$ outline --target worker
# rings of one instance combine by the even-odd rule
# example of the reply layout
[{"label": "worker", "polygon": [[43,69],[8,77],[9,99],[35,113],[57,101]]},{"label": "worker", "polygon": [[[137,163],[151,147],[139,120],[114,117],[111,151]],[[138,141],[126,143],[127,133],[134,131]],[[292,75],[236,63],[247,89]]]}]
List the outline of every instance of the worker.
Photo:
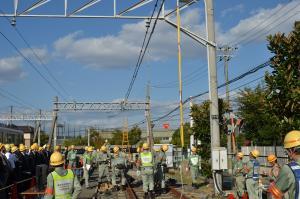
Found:
[{"label": "worker", "polygon": [[244,193],[245,183],[244,171],[243,164],[244,164],[243,159],[244,154],[242,152],[238,152],[236,155],[236,159],[234,162],[233,170],[233,174],[235,181],[234,185],[235,193],[235,198],[242,198]]},{"label": "worker", "polygon": [[45,191],[45,195],[44,199],[77,199],[79,194],[81,190],[81,186],[78,180],[71,169],[64,169],[64,159],[61,153],[59,152],[55,152],[51,155],[50,160],[50,165],[54,167],[55,169],[54,171],[50,173],[47,177],[47,186]]},{"label": "worker", "polygon": [[126,159],[122,154],[120,151],[120,148],[117,146],[116,145],[113,149],[114,155],[112,161],[112,184],[114,188],[115,191],[119,189],[119,188],[116,181],[117,176],[120,176],[121,185],[121,189],[124,190],[125,190],[126,181],[125,176],[125,171],[127,164]]},{"label": "worker", "polygon": [[83,170],[84,174],[82,175],[84,175],[85,185],[86,188],[90,188],[89,185],[90,170],[92,166],[93,160],[92,154],[93,150],[92,146],[89,146],[87,149],[87,150],[83,157]]},{"label": "worker", "polygon": [[259,183],[259,173],[260,165],[257,159],[259,155],[259,151],[256,149],[255,149],[251,151],[249,155],[250,160],[244,165],[244,169],[246,174],[246,186],[249,198],[254,199],[259,199],[259,187],[258,189]]},{"label": "worker", "polygon": [[165,176],[167,169],[167,158],[166,153],[168,150],[168,146],[167,144],[163,144],[160,149],[156,159],[157,163],[157,178],[159,186],[159,192],[163,193],[167,193],[165,181]]},{"label": "worker", "polygon": [[68,168],[73,170],[73,171],[76,175],[76,169],[75,171],[76,165],[76,151],[74,150],[75,148],[75,146],[73,145],[70,146],[70,151],[69,151],[67,156],[68,164]]},{"label": "worker", "polygon": [[272,166],[271,170],[269,172],[268,176],[270,180],[270,182],[276,181],[277,178],[279,174],[281,166],[280,168],[280,166],[277,162],[277,158],[274,154],[270,154],[267,158],[268,163]]},{"label": "worker", "polygon": [[154,156],[152,152],[151,153],[149,145],[148,143],[144,143],[142,147],[143,148],[143,152],[140,154],[139,169],[141,170],[142,180],[143,184],[144,198],[148,198],[148,197],[152,198],[156,197],[154,195]]},{"label": "worker", "polygon": [[187,172],[190,168],[190,170],[192,181],[192,186],[194,189],[197,188],[197,179],[199,175],[201,166],[200,162],[201,158],[197,153],[197,148],[194,146],[192,146],[191,151],[192,152],[188,159],[188,165]]},{"label": "worker", "polygon": [[8,185],[10,185],[9,179],[11,171],[11,167],[10,164],[5,155],[5,145],[1,143],[0,144],[0,171],[1,169],[0,176],[0,198],[7,199],[9,198],[8,193],[8,191],[4,189],[1,189]]},{"label": "worker", "polygon": [[[109,171],[110,157],[108,152],[107,151],[107,147],[105,145],[101,146],[101,147],[97,157],[98,170],[99,176],[98,182],[101,183],[105,183],[103,182],[109,183],[110,181]],[[106,178],[106,180],[101,179],[103,178]]]},{"label": "worker", "polygon": [[299,199],[300,197],[299,182],[300,184],[300,130],[293,130],[286,134],[285,138],[284,139],[284,147],[291,161],[287,164],[282,167],[277,178],[276,182],[270,184],[269,191],[271,193],[273,197],[277,199],[282,198],[285,196],[284,198],[295,199]]},{"label": "worker", "polygon": [[61,154],[61,145],[56,145],[54,148],[54,152],[60,152]]}]

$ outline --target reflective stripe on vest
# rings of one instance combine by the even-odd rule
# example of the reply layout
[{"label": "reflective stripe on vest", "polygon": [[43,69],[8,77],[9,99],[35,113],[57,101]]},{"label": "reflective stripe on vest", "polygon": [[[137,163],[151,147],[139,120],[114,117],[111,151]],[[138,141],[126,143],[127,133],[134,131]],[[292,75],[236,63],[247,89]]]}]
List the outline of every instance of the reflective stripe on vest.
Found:
[{"label": "reflective stripe on vest", "polygon": [[252,175],[253,180],[257,181],[259,178],[259,169],[260,165],[258,161],[257,160],[253,160],[253,177]]},{"label": "reflective stripe on vest", "polygon": [[199,162],[199,157],[197,156],[192,156],[190,159],[193,166],[197,166]]},{"label": "reflective stripe on vest", "polygon": [[71,199],[72,197],[73,187],[74,175],[72,171],[73,170],[68,169],[67,172],[68,173],[64,176],[60,176],[56,171],[54,171],[51,173],[53,178],[54,188],[54,193],[55,199]]},{"label": "reflective stripe on vest", "polygon": [[151,152],[143,152],[142,154],[141,152],[141,156],[142,166],[145,167],[149,167],[153,166],[152,160],[153,162],[153,157]]},{"label": "reflective stripe on vest", "polygon": [[299,192],[300,188],[300,166],[297,162],[293,161],[288,164],[288,165],[291,169],[295,177],[295,181],[296,183],[295,187],[296,187],[295,199],[300,199],[300,190]]}]

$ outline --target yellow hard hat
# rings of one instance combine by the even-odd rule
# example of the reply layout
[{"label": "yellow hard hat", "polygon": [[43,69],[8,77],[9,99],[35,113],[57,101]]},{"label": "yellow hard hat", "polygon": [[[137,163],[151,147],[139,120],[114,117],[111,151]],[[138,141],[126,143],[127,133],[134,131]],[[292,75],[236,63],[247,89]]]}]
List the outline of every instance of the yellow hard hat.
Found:
[{"label": "yellow hard hat", "polygon": [[73,150],[75,147],[74,145],[71,145],[70,148],[71,149]]},{"label": "yellow hard hat", "polygon": [[86,152],[88,150],[88,146],[85,146],[84,150],[85,149]]},{"label": "yellow hard hat", "polygon": [[9,144],[11,148],[14,146],[16,146],[12,143],[10,144]]},{"label": "yellow hard hat", "polygon": [[60,145],[56,145],[54,148],[54,151],[60,151],[61,150],[61,146]]},{"label": "yellow hard hat", "polygon": [[24,145],[20,145],[19,147],[19,151],[22,152],[26,150],[25,146]]},{"label": "yellow hard hat", "polygon": [[284,148],[287,148],[300,147],[300,131],[298,130],[293,130],[286,134],[284,141]]},{"label": "yellow hard hat", "polygon": [[238,152],[237,155],[238,157],[243,158],[244,154],[242,152]]},{"label": "yellow hard hat", "polygon": [[91,146],[89,146],[87,150],[88,152],[92,152],[93,151],[93,147]]},{"label": "yellow hard hat", "polygon": [[119,152],[119,147],[117,146],[116,145],[113,149],[114,154],[115,153]]},{"label": "yellow hard hat", "polygon": [[257,149],[255,149],[250,152],[256,159],[258,157],[260,153],[259,152]]},{"label": "yellow hard hat", "polygon": [[193,146],[192,146],[191,150],[192,152],[196,152],[197,150],[197,148]]},{"label": "yellow hard hat", "polygon": [[144,143],[143,145],[143,149],[146,150],[150,149],[149,148],[149,144],[148,143]]},{"label": "yellow hard hat", "polygon": [[12,154],[13,153],[17,151],[18,149],[18,147],[17,146],[13,146],[11,149]]},{"label": "yellow hard hat", "polygon": [[60,165],[64,163],[64,161],[63,157],[61,153],[56,151],[56,152],[53,153],[50,157],[50,165],[52,166],[56,166]]},{"label": "yellow hard hat", "polygon": [[162,147],[162,149],[164,152],[168,151],[169,148],[167,144],[163,144]]},{"label": "yellow hard hat", "polygon": [[154,148],[155,153],[156,152],[159,152],[161,150],[158,148]]},{"label": "yellow hard hat", "polygon": [[277,160],[277,158],[274,154],[270,154],[267,158],[267,160],[270,164],[271,163]]},{"label": "yellow hard hat", "polygon": [[139,153],[141,152],[141,148],[139,147],[138,146],[136,150],[138,154]]},{"label": "yellow hard hat", "polygon": [[44,148],[40,146],[38,150],[38,151],[42,151],[43,149]]},{"label": "yellow hard hat", "polygon": [[3,146],[4,148],[4,144],[0,143],[0,150],[1,150]]},{"label": "yellow hard hat", "polygon": [[11,148],[9,144],[5,144],[5,147],[6,151],[10,151]]},{"label": "yellow hard hat", "polygon": [[107,147],[103,145],[103,147],[102,145],[100,149],[102,152],[106,152],[107,151]]}]

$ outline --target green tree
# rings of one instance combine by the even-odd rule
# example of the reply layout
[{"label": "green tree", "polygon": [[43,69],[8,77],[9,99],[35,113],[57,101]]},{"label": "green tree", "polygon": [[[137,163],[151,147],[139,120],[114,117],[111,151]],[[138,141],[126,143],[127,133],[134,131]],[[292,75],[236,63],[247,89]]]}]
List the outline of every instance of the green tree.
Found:
[{"label": "green tree", "polygon": [[41,131],[40,136],[40,145],[42,146],[48,143],[49,137],[48,133],[47,135],[46,132]]},{"label": "green tree", "polygon": [[87,141],[87,137],[83,137],[79,136],[77,137],[72,139],[68,139],[64,140],[64,145],[67,146],[73,145],[78,146],[87,146],[88,142]]},{"label": "green tree", "polygon": [[[199,154],[201,155],[202,161],[202,172],[204,176],[210,177],[212,176],[211,169],[210,156],[211,158],[211,145],[210,124],[210,113],[209,108],[211,103],[207,100],[198,105],[197,104],[193,105],[191,113],[194,121],[194,124],[193,131],[195,135],[195,138],[201,141],[201,150],[199,150]],[[221,146],[225,146],[226,140],[226,135],[224,132],[224,126],[222,117],[227,107],[227,106],[223,101],[222,99],[219,99],[219,120],[220,128]]]},{"label": "green tree", "polygon": [[[190,136],[192,132],[191,127],[190,129],[190,125],[189,123],[185,123],[183,127],[184,127],[184,145],[185,147],[189,147],[190,143]],[[178,129],[176,129],[172,136],[172,140],[171,142],[172,144],[177,146],[181,146],[180,129],[179,127]]]},{"label": "green tree", "polygon": [[[210,113],[209,108],[211,103],[207,100],[198,105],[197,104],[193,105],[192,110],[192,116],[194,121],[194,125],[193,130],[196,139],[200,140],[202,144],[202,148],[208,149],[206,150],[202,150],[201,153],[202,158],[207,159],[209,159],[211,154],[210,149],[211,140],[210,129]],[[219,122],[220,126],[221,146],[225,146],[226,141],[223,140],[227,138],[226,137],[224,131],[224,126],[222,117],[226,110],[227,106],[222,99],[219,99]]]},{"label": "green tree", "polygon": [[97,147],[95,148],[99,148],[104,144],[105,140],[101,137],[100,132],[96,131],[98,130],[92,129],[90,131],[90,139],[91,145]]},{"label": "green tree", "polygon": [[131,129],[130,130],[128,133],[129,138],[127,139],[129,139],[129,143],[130,145],[134,145],[138,143],[141,139],[142,130],[137,126],[136,126]]},{"label": "green tree", "polygon": [[113,132],[113,136],[111,140],[110,141],[111,144],[114,145],[121,145],[122,143],[123,134],[122,133],[120,130],[115,130],[117,131]]},{"label": "green tree", "polygon": [[282,33],[278,33],[274,35],[270,35],[268,38],[269,43],[268,48],[274,55],[271,60],[271,68],[274,70],[270,73],[267,73],[265,77],[267,89],[268,94],[266,98],[269,104],[270,109],[270,113],[276,116],[280,122],[282,131],[279,136],[281,136],[290,130],[300,128],[300,52],[300,27],[298,26],[287,36]]},{"label": "green tree", "polygon": [[243,128],[244,138],[253,141],[257,145],[273,145],[279,138],[279,133],[280,131],[277,118],[273,115],[269,113],[268,106],[265,98],[266,94],[265,88],[259,85],[255,89],[247,88],[240,91],[237,100],[238,109],[238,113],[239,117],[243,118],[244,122]]}]

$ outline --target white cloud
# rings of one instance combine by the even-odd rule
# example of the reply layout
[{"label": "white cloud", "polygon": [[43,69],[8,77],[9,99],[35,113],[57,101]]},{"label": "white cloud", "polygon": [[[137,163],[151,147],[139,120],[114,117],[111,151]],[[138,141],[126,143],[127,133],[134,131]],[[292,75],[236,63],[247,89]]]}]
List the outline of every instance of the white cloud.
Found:
[{"label": "white cloud", "polygon": [[230,13],[235,14],[238,12],[239,13],[243,12],[244,10],[244,5],[242,4],[237,4],[237,5],[229,7],[229,8],[222,10],[221,15],[223,17],[224,17],[230,14]]},{"label": "white cloud", "polygon": [[33,60],[34,60],[35,63],[39,65],[40,64],[40,60],[44,63],[48,62],[50,58],[48,51],[46,47],[42,47],[38,48],[39,47],[32,47],[31,49],[29,48],[22,49],[21,51],[25,57],[26,56],[28,59]]},{"label": "white cloud", "polygon": [[16,80],[20,78],[24,77],[25,73],[23,72],[21,67],[22,63],[22,58],[18,57],[7,57],[9,58],[4,58],[0,59],[0,83],[3,83]]},{"label": "white cloud", "polygon": [[239,44],[239,41],[243,41],[243,43],[247,43],[248,41],[255,42],[260,42],[265,41],[267,35],[272,34],[279,31],[284,32],[290,32],[293,27],[294,21],[300,16],[299,9],[299,1],[292,1],[286,5],[280,4],[273,8],[265,9],[259,9],[251,12],[252,16],[245,19],[240,20],[239,23],[227,31],[221,31],[217,32],[217,41],[222,44],[226,43],[235,44]]},{"label": "white cloud", "polygon": [[[145,33],[145,21],[141,21],[136,23],[124,24],[118,34],[95,37],[88,37],[82,31],[69,34],[58,39],[54,44],[55,54],[64,58],[75,61],[92,68],[122,68],[131,67],[135,65]],[[274,8],[257,10],[249,17],[241,20],[235,26],[228,30],[221,30],[221,22],[216,22],[216,35],[218,44],[233,43],[246,38],[251,39],[255,36],[260,36],[254,41],[262,42],[268,34],[280,31],[290,31],[295,17],[285,20],[286,17],[290,16],[297,11],[296,9],[286,12],[296,6],[296,1],[291,1],[282,10],[282,5],[280,4]],[[145,58],[148,61],[159,61],[174,58],[177,54],[177,40],[176,29],[165,23],[159,20]],[[205,21],[200,9],[196,8],[186,10],[182,15],[182,22],[183,26],[200,35],[205,37]],[[206,57],[206,50],[202,46],[186,36],[182,36],[182,50],[184,59],[194,59]],[[221,15],[225,15],[230,11],[240,11],[244,9],[243,4],[238,5],[222,11]],[[267,31],[273,27],[275,28],[270,32]],[[285,15],[279,19],[276,19],[282,15]],[[173,17],[172,21],[176,21]],[[279,25],[281,21],[285,21]]]},{"label": "white cloud", "polygon": [[[121,31],[116,35],[110,35],[99,37],[84,37],[84,32],[75,32],[58,39],[54,44],[55,54],[70,60],[79,62],[87,66],[94,68],[104,68],[115,67],[120,68],[134,66],[137,59],[145,32],[145,21],[140,21],[140,22],[123,25]],[[158,23],[149,46],[147,55],[145,59],[152,61],[164,60],[177,54],[176,29],[163,22],[158,22]],[[194,30],[203,31],[205,26],[203,25],[199,25],[199,20],[200,13],[199,9],[192,9],[189,11],[182,15],[182,24],[188,24]],[[201,49],[199,49],[199,45],[187,37],[183,37],[182,42],[183,53],[188,57],[194,57],[199,56]]]}]

